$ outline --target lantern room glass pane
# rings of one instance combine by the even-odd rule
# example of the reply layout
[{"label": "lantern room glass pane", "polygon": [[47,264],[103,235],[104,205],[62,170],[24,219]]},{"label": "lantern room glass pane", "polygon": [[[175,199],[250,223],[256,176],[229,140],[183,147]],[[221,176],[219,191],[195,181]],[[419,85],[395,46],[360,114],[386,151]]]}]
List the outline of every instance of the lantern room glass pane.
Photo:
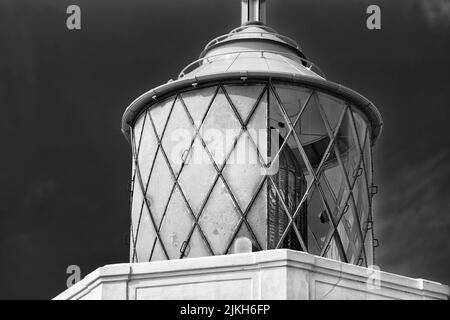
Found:
[{"label": "lantern room glass pane", "polygon": [[347,258],[350,263],[355,259],[356,259],[357,251],[356,243],[358,239],[357,231],[358,225],[356,222],[354,208],[350,205],[348,209],[341,219],[340,224],[340,233],[341,239],[346,239],[347,246],[345,244],[344,248]]},{"label": "lantern room glass pane", "polygon": [[217,90],[217,87],[212,87],[204,88],[202,89],[189,91],[181,94],[182,99],[187,109],[190,116],[194,122],[196,127],[200,127],[200,125],[208,109]]},{"label": "lantern room glass pane", "polygon": [[172,109],[175,98],[176,97],[171,97],[161,102],[156,104],[149,109],[149,113],[154,124],[157,133],[160,138],[162,137],[163,133],[165,127],[170,113]]},{"label": "lantern room glass pane", "polygon": [[313,144],[311,143],[317,142],[323,139],[330,139],[323,119],[318,106],[318,101],[316,97],[312,98],[301,115],[301,120],[296,128],[296,132],[297,132],[303,145]]},{"label": "lantern room glass pane", "polygon": [[197,226],[194,230],[186,250],[185,255],[188,258],[200,257],[204,256],[208,256],[210,253],[205,242],[200,233],[198,229],[198,227]]},{"label": "lantern room glass pane", "polygon": [[133,130],[133,137],[135,144],[136,151],[139,149],[142,132],[144,123],[147,117],[147,111],[144,112],[144,113],[139,116],[134,125]]},{"label": "lantern room glass pane", "polygon": [[193,224],[193,220],[179,189],[175,188],[168,205],[167,211],[163,219],[160,231],[161,238],[168,254],[170,259],[176,259],[180,258],[182,246],[185,241],[187,241],[188,236]]},{"label": "lantern room glass pane", "polygon": [[209,156],[205,150],[200,140],[200,137],[197,137],[194,142],[191,149],[187,155],[186,160],[180,174],[178,181],[195,215],[198,215],[209,191],[212,187],[218,172],[215,169]]},{"label": "lantern room glass pane", "polygon": [[[284,129],[285,134],[281,134],[285,138],[290,127],[288,120],[293,127],[301,142],[305,145],[312,141],[319,139],[324,136],[325,132],[323,122],[316,105],[315,99],[311,97],[312,91],[308,89],[296,86],[286,85],[276,85],[276,94],[274,97],[275,101],[271,101],[271,111],[270,115],[271,121],[270,125],[276,128]],[[282,106],[282,111],[279,110],[279,102]],[[295,124],[295,122],[300,114],[300,118]]]},{"label": "lantern room glass pane", "polygon": [[252,206],[247,214],[246,218],[251,228],[263,250],[267,250],[267,227],[268,223],[267,212],[267,179],[266,181],[260,190]]},{"label": "lantern room glass pane", "polygon": [[326,94],[318,92],[317,95],[318,103],[320,104],[321,110],[323,113],[324,119],[330,128],[332,132],[334,132],[344,111],[346,107],[343,101]]},{"label": "lantern room glass pane", "polygon": [[211,247],[216,255],[226,254],[227,245],[232,240],[231,238],[239,222],[240,216],[236,210],[233,202],[221,178],[216,183],[202,214],[201,215],[199,221],[200,226],[204,232],[207,239]]},{"label": "lantern room glass pane", "polygon": [[265,90],[265,85],[259,84],[251,84],[249,85],[242,84],[238,85],[228,85],[224,87],[228,95],[234,106],[237,110],[242,121],[246,122],[254,107],[263,93],[264,88]]},{"label": "lantern room glass pane", "polygon": [[145,204],[142,213],[142,215],[140,215],[139,226],[137,230],[136,247],[136,262],[146,262],[150,261],[151,247],[149,244],[153,243],[156,238],[156,234],[155,229],[151,221],[149,212]]},{"label": "lantern room glass pane", "polygon": [[344,175],[343,171],[339,165],[335,165],[326,168],[323,174],[322,178],[325,184],[328,188],[332,194],[331,198],[336,200],[328,203],[333,216],[338,217],[340,213],[344,210],[347,205],[350,190],[347,186]]},{"label": "lantern room glass pane", "polygon": [[247,120],[248,122],[246,127],[247,131],[251,138],[253,142],[256,146],[258,151],[258,157],[264,165],[268,164],[268,147],[270,150],[270,146],[268,146],[268,139],[269,135],[267,127],[268,116],[267,105],[268,96],[267,91],[265,91],[259,102],[257,107],[249,117]]},{"label": "lantern room glass pane", "polygon": [[143,192],[141,187],[137,179],[137,177],[133,178],[135,179],[133,183],[133,196],[131,204],[131,211],[132,229],[132,233],[135,237],[137,233],[137,229],[142,208],[144,204]]},{"label": "lantern room glass pane", "polygon": [[143,193],[141,188],[138,182],[136,180],[133,187],[133,197],[131,205],[131,236],[132,234],[131,244],[136,247],[137,241],[138,229],[140,222],[141,215],[143,211],[144,202]]},{"label": "lantern room glass pane", "polygon": [[174,180],[170,171],[167,163],[161,151],[158,151],[155,161],[153,170],[147,188],[146,197],[149,203],[151,212],[158,226],[166,209],[167,204],[171,193],[174,186]]},{"label": "lantern room glass pane", "polygon": [[326,202],[330,211],[330,212],[334,218],[337,218],[339,213],[339,207],[334,193],[331,188],[330,183],[324,173],[322,173],[318,179],[319,179],[319,184]]},{"label": "lantern room glass pane", "polygon": [[144,184],[146,184],[149,178],[150,173],[153,165],[154,160],[158,147],[158,139],[156,135],[150,119],[148,115],[144,114],[146,117],[143,128],[141,136],[140,143],[137,147],[138,155],[137,157],[139,166],[139,170]]},{"label": "lantern room glass pane", "polygon": [[241,125],[238,120],[231,106],[222,90],[219,90],[214,100],[204,121],[201,131],[201,135],[205,142],[216,164],[219,168],[223,166],[227,157],[231,150],[239,133],[242,129]]},{"label": "lantern room glass pane", "polygon": [[162,140],[162,144],[165,154],[176,177],[180,170],[182,164],[192,142],[194,135],[194,129],[191,121],[188,116],[180,99],[177,99],[173,107],[173,111],[170,115]]},{"label": "lantern room glass pane", "polygon": [[269,105],[269,120],[268,125],[270,130],[277,130],[280,136],[284,139],[286,138],[289,132],[289,126],[286,121],[283,110],[280,105],[273,91],[274,90],[270,90],[269,99],[268,97]]},{"label": "lantern room glass pane", "polygon": [[307,241],[308,253],[319,256],[321,255],[321,247],[322,245],[316,234],[312,231],[312,230],[308,225],[308,237]]},{"label": "lantern room glass pane", "polygon": [[330,242],[324,254],[324,257],[331,259],[343,261],[344,260],[339,249],[339,247],[336,241],[336,237],[333,237]]},{"label": "lantern room glass pane", "polygon": [[258,187],[264,177],[263,174],[264,171],[259,162],[256,146],[252,143],[248,134],[242,134],[232,152],[223,171],[223,175],[238,203],[242,211],[245,211],[251,200],[258,190]]},{"label": "lantern room glass pane", "polygon": [[370,130],[367,130],[365,141],[365,144],[363,149],[364,151],[364,161],[365,169],[367,177],[367,180],[369,188],[372,186],[373,177],[372,176],[372,154],[371,145]]},{"label": "lantern room glass pane", "polygon": [[[307,222],[306,205],[301,205],[301,201],[306,191],[307,183],[306,172],[306,166],[300,153],[298,148],[291,148],[290,146],[297,146],[295,138],[295,133],[292,131],[285,141],[282,135],[275,129],[270,132],[272,141],[277,140],[280,150],[276,153],[276,157],[272,162],[271,170],[269,171],[270,177],[268,206],[268,248],[277,248],[278,244],[281,248],[288,248],[298,250],[302,250],[300,239],[298,237],[297,230],[301,239],[306,246],[307,238]],[[298,212],[292,225],[287,232],[285,237],[281,243],[281,238],[285,232],[290,220],[288,216],[292,217]]]},{"label": "lantern room glass pane", "polygon": [[[161,243],[159,240],[155,239],[152,247],[153,249],[150,259],[150,261],[156,261],[167,260],[167,258],[165,254]],[[147,243],[146,245],[148,245]]]},{"label": "lantern room glass pane", "polygon": [[308,226],[311,232],[308,241],[308,249],[311,243],[312,248],[317,247],[317,249],[322,250],[325,244],[325,241],[331,229],[331,223],[327,214],[319,189],[315,188],[308,199],[307,204]]},{"label": "lantern room glass pane", "polygon": [[[304,106],[308,100],[308,98],[311,103],[312,99],[310,97],[312,90],[296,86],[286,85],[275,85],[275,90],[277,102],[281,103],[288,119],[290,120],[291,124],[294,124],[295,120],[304,108]],[[282,115],[281,119],[287,124]],[[302,115],[306,115],[306,113],[302,113]]]},{"label": "lantern room glass pane", "polygon": [[344,167],[345,172],[351,186],[359,173],[360,166],[361,162],[361,152],[358,146],[354,128],[353,119],[350,113],[350,110],[348,110],[339,129],[336,140],[337,147],[339,154],[341,160]]},{"label": "lantern room glass pane", "polygon": [[358,177],[355,183],[353,190],[353,194],[357,211],[359,215],[360,219],[361,226],[361,230],[365,231],[364,230],[367,224],[367,221],[369,217],[369,200],[367,184],[366,179],[365,172]]},{"label": "lantern room glass pane", "polygon": [[[296,250],[302,250],[298,236],[293,226],[297,228],[303,241],[306,242],[306,229],[307,225],[306,206],[301,204],[302,198],[306,191],[306,179],[303,174],[301,167],[294,161],[292,154],[289,153],[289,149],[285,148],[281,153],[279,163],[279,167],[277,173],[271,177],[269,187],[268,226],[268,248],[278,248],[279,243],[282,248],[288,248]],[[280,244],[280,241],[288,226],[289,222],[297,211],[300,211],[295,218],[291,228],[289,228],[285,237]]]},{"label": "lantern room glass pane", "polygon": [[367,127],[366,121],[364,121],[362,117],[358,112],[354,111],[352,111],[354,121],[356,129],[358,135],[358,139],[362,150],[363,148],[366,135],[366,131],[368,130],[368,125]]}]

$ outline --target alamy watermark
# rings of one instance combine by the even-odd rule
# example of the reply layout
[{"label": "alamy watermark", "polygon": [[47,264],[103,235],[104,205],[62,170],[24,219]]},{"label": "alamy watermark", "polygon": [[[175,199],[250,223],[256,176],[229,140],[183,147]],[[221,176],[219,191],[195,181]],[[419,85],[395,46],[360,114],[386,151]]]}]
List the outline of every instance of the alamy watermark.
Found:
[{"label": "alamy watermark", "polygon": [[68,289],[69,288],[81,280],[81,268],[77,265],[69,265],[66,270],[66,274],[70,275],[69,276],[66,281],[66,285]]},{"label": "alamy watermark", "polygon": [[380,30],[381,28],[381,8],[377,5],[371,5],[367,8],[366,13],[370,15],[367,19],[366,23],[367,29],[372,30]]},{"label": "alamy watermark", "polygon": [[81,8],[77,5],[69,5],[66,10],[66,13],[70,15],[66,18],[66,25],[67,29],[72,30],[80,30],[81,28]]},{"label": "alamy watermark", "polygon": [[[261,175],[275,175],[278,171],[278,159],[281,155],[278,154],[280,149],[280,133],[278,129],[249,129],[241,133],[241,129],[216,129],[212,128],[203,130],[201,129],[197,139],[203,139],[206,148],[200,144],[192,144],[193,134],[193,130],[180,128],[172,131],[169,138],[169,142],[172,147],[169,156],[171,163],[179,165],[186,162],[190,165],[207,165],[212,164],[214,159],[221,159],[226,160],[226,165],[254,165],[263,164],[261,171]],[[270,138],[270,145],[268,142]]]},{"label": "alamy watermark", "polygon": [[[66,12],[68,15],[66,19],[66,25],[67,29],[72,30],[81,30],[81,9],[79,5],[72,4],[67,7]],[[366,25],[367,29],[372,30],[381,30],[381,8],[377,5],[371,5],[367,7],[366,12],[369,16],[366,21]]]}]

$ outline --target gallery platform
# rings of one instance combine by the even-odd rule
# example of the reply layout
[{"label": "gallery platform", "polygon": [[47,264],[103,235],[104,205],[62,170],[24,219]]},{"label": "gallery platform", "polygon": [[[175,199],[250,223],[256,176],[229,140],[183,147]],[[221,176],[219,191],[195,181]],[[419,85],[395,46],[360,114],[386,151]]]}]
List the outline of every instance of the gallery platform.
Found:
[{"label": "gallery platform", "polygon": [[271,299],[275,300],[282,299],[314,300],[331,299],[382,299],[447,300],[449,296],[449,287],[438,283],[421,279],[415,279],[335,261],[296,251],[282,249],[248,253],[144,263],[133,263],[108,265],[99,268],[53,299],[60,300],[96,299],[100,300],[187,299],[245,299],[252,300]]}]

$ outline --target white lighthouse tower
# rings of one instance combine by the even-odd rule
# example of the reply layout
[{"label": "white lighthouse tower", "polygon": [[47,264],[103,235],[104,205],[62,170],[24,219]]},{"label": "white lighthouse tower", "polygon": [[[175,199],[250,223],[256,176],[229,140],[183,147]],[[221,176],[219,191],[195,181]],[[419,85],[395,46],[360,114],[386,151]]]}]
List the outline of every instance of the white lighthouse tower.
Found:
[{"label": "white lighthouse tower", "polygon": [[183,69],[177,79],[146,92],[130,104],[123,117],[122,130],[131,145],[133,158],[129,263],[102,267],[60,295],[61,299],[383,299],[447,299],[448,287],[434,282],[397,276],[374,269],[374,247],[372,197],[377,192],[373,182],[372,149],[381,131],[382,119],[375,105],[355,91],[330,81],[304,54],[298,44],[266,26],[266,0],[242,0],[242,26],[209,42],[198,59]]}]

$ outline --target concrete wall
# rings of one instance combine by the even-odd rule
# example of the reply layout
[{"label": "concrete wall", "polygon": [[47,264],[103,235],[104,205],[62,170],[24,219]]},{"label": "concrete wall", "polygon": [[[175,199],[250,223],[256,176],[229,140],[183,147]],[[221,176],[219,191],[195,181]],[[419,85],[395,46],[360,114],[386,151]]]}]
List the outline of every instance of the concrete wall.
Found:
[{"label": "concrete wall", "polygon": [[121,300],[160,299],[302,299],[308,300],[320,299],[447,299],[449,295],[449,286],[421,279],[414,279],[361,267],[315,256],[306,253],[288,250],[271,250],[261,252],[165,261],[145,263],[107,265],[96,270],[82,280],[59,295],[55,299],[67,300],[88,299],[117,299]]}]

